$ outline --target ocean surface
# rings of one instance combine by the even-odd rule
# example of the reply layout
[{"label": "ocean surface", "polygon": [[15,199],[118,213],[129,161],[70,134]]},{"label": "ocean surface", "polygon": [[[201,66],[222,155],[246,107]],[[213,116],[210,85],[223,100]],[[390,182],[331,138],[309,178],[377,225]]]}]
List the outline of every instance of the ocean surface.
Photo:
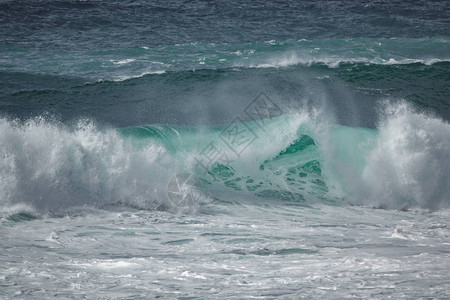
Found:
[{"label": "ocean surface", "polygon": [[0,0],[0,299],[256,299],[318,299],[368,298],[373,299],[450,299],[450,49],[450,1],[150,1]]}]

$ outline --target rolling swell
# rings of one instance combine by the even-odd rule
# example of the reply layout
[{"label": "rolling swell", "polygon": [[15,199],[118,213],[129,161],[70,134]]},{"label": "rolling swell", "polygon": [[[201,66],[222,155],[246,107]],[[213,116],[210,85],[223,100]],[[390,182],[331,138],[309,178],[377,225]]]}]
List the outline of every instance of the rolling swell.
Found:
[{"label": "rolling swell", "polygon": [[437,62],[430,65],[419,63],[384,65],[360,63],[342,63],[332,68],[322,63],[316,63],[308,66],[296,65],[279,68],[246,68],[248,67],[173,71],[162,74],[150,74],[121,81],[101,81],[87,84],[83,78],[48,75],[37,75],[21,73],[0,72],[1,83],[0,106],[3,115],[25,119],[50,113],[65,121],[70,120],[77,120],[80,116],[94,119],[99,122],[121,127],[152,123],[164,123],[188,125],[227,123],[240,113],[254,96],[264,91],[281,106],[297,110],[307,110],[313,107],[321,107],[335,116],[336,122],[345,125],[376,128],[375,107],[380,98],[405,99],[413,103],[420,108],[433,111],[444,119],[450,119],[449,88],[448,62]]},{"label": "rolling swell", "polygon": [[65,50],[50,48],[37,51],[29,47],[9,45],[0,45],[3,56],[0,62],[0,68],[5,71],[38,74],[48,74],[68,76],[80,76],[91,82],[103,80],[121,81],[132,78],[141,77],[146,74],[207,69],[284,67],[298,65],[324,64],[330,67],[337,67],[342,63],[356,63],[386,65],[421,63],[428,65],[438,62],[449,61],[448,48],[448,39],[444,37],[434,38],[372,38],[293,40],[278,41],[272,40],[240,44],[218,43],[193,43],[160,45],[152,47],[143,46],[134,48],[108,48],[93,50],[83,50],[77,49]]},{"label": "rolling swell", "polygon": [[450,120],[449,93],[449,73],[448,39],[444,37],[430,38],[351,38],[347,39],[333,38],[254,42],[236,44],[199,42],[131,48],[79,49],[63,50],[50,47],[37,51],[27,46],[10,44],[0,45],[3,54],[0,60],[0,109],[3,116],[25,120],[43,115],[51,115],[65,123],[74,123],[82,116],[113,127],[135,126],[146,124],[211,125],[230,122],[259,92],[264,92],[281,106],[296,111],[324,110],[333,116],[335,122],[344,125],[376,128],[375,107],[380,98],[405,99],[424,109],[431,110],[446,120]]}]

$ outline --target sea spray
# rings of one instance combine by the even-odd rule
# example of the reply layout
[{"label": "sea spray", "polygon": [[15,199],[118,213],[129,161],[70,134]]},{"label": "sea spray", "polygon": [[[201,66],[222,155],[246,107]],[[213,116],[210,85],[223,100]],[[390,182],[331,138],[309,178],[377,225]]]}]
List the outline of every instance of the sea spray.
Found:
[{"label": "sea spray", "polygon": [[114,130],[100,130],[91,122],[83,121],[72,129],[57,123],[37,118],[21,124],[3,119],[0,122],[0,147],[1,151],[0,168],[1,187],[0,202],[3,207],[21,203],[33,206],[40,211],[56,213],[63,212],[69,207],[84,205],[101,206],[110,203],[123,202],[153,209],[163,200],[166,192],[159,189],[159,181],[166,181],[165,177],[170,176],[170,168],[166,166],[164,149],[154,144],[135,151],[130,142],[123,138]]},{"label": "sea spray", "polygon": [[417,205],[426,208],[435,209],[450,205],[450,123],[433,116],[419,112],[406,103],[391,104],[387,102],[384,105],[384,113],[379,126],[379,136],[375,148],[367,155],[365,168],[362,177],[363,184],[360,198],[371,203],[378,203],[384,207],[408,207]]}]

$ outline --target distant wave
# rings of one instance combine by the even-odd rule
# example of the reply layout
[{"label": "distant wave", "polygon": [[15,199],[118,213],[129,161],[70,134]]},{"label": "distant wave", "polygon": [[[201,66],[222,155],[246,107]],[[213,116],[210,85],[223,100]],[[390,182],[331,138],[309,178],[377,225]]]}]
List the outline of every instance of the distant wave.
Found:
[{"label": "distant wave", "polygon": [[328,39],[306,40],[271,41],[242,44],[191,43],[187,44],[165,45],[154,47],[143,47],[132,49],[116,49],[72,51],[65,52],[50,50],[36,51],[24,49],[18,52],[9,47],[5,48],[0,59],[0,70],[10,72],[23,72],[37,74],[46,74],[81,77],[94,81],[103,80],[124,80],[154,73],[172,72],[205,69],[286,67],[300,64],[307,66],[315,64],[323,64],[334,69],[343,63],[382,64],[380,65],[421,63],[426,65],[450,61],[450,56],[448,52],[449,38],[399,38],[395,39],[367,38],[354,38],[352,39]]},{"label": "distant wave", "polygon": [[[112,81],[117,82],[125,81],[131,79],[139,78],[143,77],[147,75],[159,74],[163,74],[167,72],[163,70],[156,70],[154,71],[144,72],[140,74],[134,75],[123,75],[116,77],[112,78],[111,82]],[[98,81],[101,82],[106,81],[102,79]]]},{"label": "distant wave", "polygon": [[322,64],[330,68],[337,68],[342,64],[354,64],[377,65],[396,65],[417,64],[432,65],[441,62],[450,62],[450,59],[439,59],[435,58],[425,59],[392,59],[394,58],[386,59],[347,58],[327,57],[319,58],[309,57],[300,57],[294,53],[295,54],[280,55],[280,56],[267,59],[267,61],[252,65],[236,65],[235,67],[264,68],[271,68],[288,67],[298,65],[309,66]]}]

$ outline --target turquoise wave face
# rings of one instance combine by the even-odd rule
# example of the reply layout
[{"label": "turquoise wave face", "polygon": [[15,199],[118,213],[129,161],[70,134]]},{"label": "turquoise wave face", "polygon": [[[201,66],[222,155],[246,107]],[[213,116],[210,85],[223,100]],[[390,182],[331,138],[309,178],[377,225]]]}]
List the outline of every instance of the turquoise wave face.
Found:
[{"label": "turquoise wave face", "polygon": [[[251,130],[253,138],[242,152],[237,153],[223,137],[231,125],[203,128],[167,126],[146,126],[123,129],[122,134],[133,142],[136,147],[144,147],[149,143],[158,143],[168,150],[177,161],[178,171],[194,174],[198,178],[197,187],[208,194],[223,193],[245,193],[247,198],[251,195],[258,199],[273,199],[294,205],[306,205],[318,200],[336,204],[345,201],[390,207],[408,207],[416,205],[434,208],[447,203],[446,192],[441,188],[433,192],[430,188],[445,180],[440,175],[434,176],[435,183],[424,186],[420,179],[422,173],[436,173],[435,167],[442,171],[441,167],[427,165],[431,162],[445,164],[445,160],[441,161],[443,136],[436,136],[431,132],[415,132],[417,126],[430,126],[428,117],[413,112],[403,104],[396,111],[384,125],[380,127],[380,131],[364,128],[320,124],[307,117],[296,114],[265,120],[265,126],[262,130],[255,122],[246,122],[240,127]],[[433,120],[441,125],[445,136],[450,134],[448,124]],[[414,157],[421,157],[430,161],[413,162]],[[415,118],[418,124],[410,124]],[[424,199],[424,194],[428,194],[430,198]],[[414,182],[419,187],[411,187]]]},{"label": "turquoise wave face", "polygon": [[[322,158],[317,145],[309,135],[305,134],[307,123],[296,131],[294,130],[279,146],[271,147],[267,144],[272,142],[267,137],[261,135],[267,133],[256,126],[254,122],[246,122],[229,137],[231,141],[235,139],[246,139],[243,145],[237,147],[240,151],[233,148],[227,140],[222,138],[231,124],[215,127],[203,128],[164,126],[147,126],[123,129],[122,134],[131,140],[136,147],[145,148],[148,144],[157,143],[161,144],[178,162],[182,162],[180,172],[192,172],[199,180],[198,187],[207,190],[213,187],[228,191],[236,191],[250,193],[262,198],[273,198],[298,204],[305,202],[307,195],[319,196],[325,199],[328,192],[327,184],[322,172]],[[289,127],[290,117],[284,117],[274,120],[265,120],[267,128],[271,130],[270,134],[282,135],[286,132],[276,132],[278,127],[282,128]],[[261,153],[262,145],[266,150]]]}]

